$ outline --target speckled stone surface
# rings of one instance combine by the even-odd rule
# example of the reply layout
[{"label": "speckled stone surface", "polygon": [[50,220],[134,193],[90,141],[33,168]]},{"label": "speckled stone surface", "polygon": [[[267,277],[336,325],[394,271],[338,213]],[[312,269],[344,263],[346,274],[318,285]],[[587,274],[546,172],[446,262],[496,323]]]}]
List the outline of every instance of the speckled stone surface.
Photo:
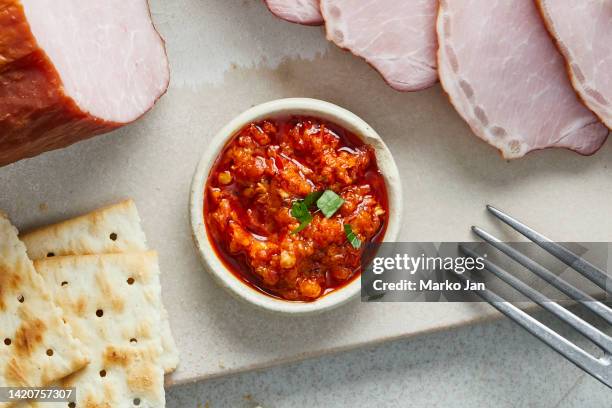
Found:
[{"label": "speckled stone surface", "polygon": [[[368,348],[261,371],[172,388],[167,394],[167,408],[218,408],[222,407],[251,408],[259,405],[266,408],[324,407],[389,407],[528,408],[612,408],[612,391],[568,362],[510,321],[504,319],[499,321],[417,338],[389,343],[375,348]],[[540,313],[535,316],[580,345],[590,349],[588,342],[551,317]]]},{"label": "speckled stone surface", "polygon": [[260,0],[150,0],[153,18],[167,43],[172,79],[168,92],[144,118],[125,128],[66,148],[0,168],[0,206],[21,230],[60,220],[130,196],[136,201],[150,246],[159,252],[163,298],[181,355],[181,364],[167,381],[178,383],[221,376],[418,334],[424,334],[474,322],[491,315],[491,309],[481,304],[404,303],[362,304],[358,300],[323,315],[300,318],[268,315],[236,301],[216,285],[199,261],[192,240],[187,206],[192,175],[210,137],[235,116],[255,104],[286,97],[311,97],[330,101],[353,111],[373,126],[389,146],[399,167],[404,195],[404,217],[400,240],[413,242],[474,240],[469,228],[474,223],[507,240],[516,238],[486,213],[485,204],[492,203],[520,218],[534,228],[559,241],[612,241],[612,219],[609,215],[612,198],[612,141],[593,157],[583,157],[565,150],[536,152],[520,160],[505,162],[492,147],[476,138],[454,110],[439,85],[420,93],[394,92],[366,62],[328,43],[320,27],[306,27],[279,21],[269,13]]}]

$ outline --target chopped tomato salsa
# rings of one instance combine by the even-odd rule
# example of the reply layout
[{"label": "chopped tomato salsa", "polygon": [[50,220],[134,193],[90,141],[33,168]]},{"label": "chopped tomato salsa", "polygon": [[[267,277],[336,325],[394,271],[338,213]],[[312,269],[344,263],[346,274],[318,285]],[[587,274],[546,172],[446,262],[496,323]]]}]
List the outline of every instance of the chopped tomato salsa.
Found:
[{"label": "chopped tomato salsa", "polygon": [[388,219],[387,193],[384,180],[378,168],[374,149],[355,135],[333,124],[312,118],[292,117],[262,121],[247,125],[230,140],[212,167],[206,186],[204,216],[210,241],[218,256],[233,273],[247,283],[272,296],[295,301],[312,301],[352,281],[361,273],[361,257],[366,243],[382,241]]}]

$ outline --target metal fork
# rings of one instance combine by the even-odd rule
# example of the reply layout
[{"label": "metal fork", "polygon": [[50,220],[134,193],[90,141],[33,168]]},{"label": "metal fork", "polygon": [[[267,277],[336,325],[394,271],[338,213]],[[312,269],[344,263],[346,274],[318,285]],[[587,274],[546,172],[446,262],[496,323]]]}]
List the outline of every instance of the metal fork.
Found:
[{"label": "metal fork", "polygon": [[[559,334],[488,289],[473,291],[498,310],[516,322],[529,332],[576,365],[612,389],[612,338],[559,304],[553,301],[490,261],[483,259],[485,269],[492,273],[522,294],[578,331],[603,350],[603,357],[597,357],[585,351]],[[472,227],[473,232],[483,240],[573,299],[582,304],[592,312],[612,325],[612,309],[557,276],[549,270],[480,228]],[[612,293],[612,278],[603,271],[562,246],[552,241],[505,213],[489,205],[487,208],[490,213],[596,284],[608,294]],[[475,258],[480,254],[461,244],[459,249],[468,256]],[[458,274],[459,279],[466,280],[465,276]]]}]

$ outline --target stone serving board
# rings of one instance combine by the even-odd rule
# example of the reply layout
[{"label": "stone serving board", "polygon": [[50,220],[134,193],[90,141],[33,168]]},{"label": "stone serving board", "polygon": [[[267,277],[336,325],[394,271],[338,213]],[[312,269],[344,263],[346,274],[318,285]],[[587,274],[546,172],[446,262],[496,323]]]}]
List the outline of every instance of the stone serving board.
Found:
[{"label": "stone serving board", "polygon": [[260,0],[151,0],[154,21],[165,38],[172,67],[172,82],[168,93],[145,118],[124,129],[0,169],[0,206],[22,230],[70,217],[126,197],[136,199],[150,246],[160,252],[163,294],[181,355],[180,368],[166,380],[171,384],[193,381],[467,324],[495,316],[493,309],[483,304],[439,303],[363,304],[358,300],[327,314],[303,318],[269,315],[236,301],[216,285],[200,264],[190,236],[188,201],[192,174],[209,138],[230,119],[255,104],[283,97],[311,97],[330,101],[353,111],[372,125],[391,147],[402,176],[405,212],[401,236],[402,241],[451,241],[474,240],[468,228],[476,223],[509,240],[516,238],[486,214],[484,205],[491,202],[559,241],[612,241],[612,141],[591,158],[563,150],[537,151],[518,161],[505,162],[494,149],[477,139],[454,111],[439,85],[419,93],[394,92],[365,62],[327,43],[322,28],[297,26],[274,19]]}]

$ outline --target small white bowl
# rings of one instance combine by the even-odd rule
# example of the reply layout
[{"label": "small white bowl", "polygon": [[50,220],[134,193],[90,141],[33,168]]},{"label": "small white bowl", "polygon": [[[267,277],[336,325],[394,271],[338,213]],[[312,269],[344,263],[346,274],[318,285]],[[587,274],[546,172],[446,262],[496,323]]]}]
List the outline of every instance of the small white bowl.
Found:
[{"label": "small white bowl", "polygon": [[218,257],[209,240],[203,216],[204,190],[212,166],[230,138],[248,124],[269,118],[294,115],[318,118],[334,123],[362,138],[364,142],[374,147],[379,168],[385,180],[388,194],[389,213],[387,229],[383,240],[391,242],[396,240],[401,226],[402,206],[401,184],[397,167],[388,148],[377,133],[363,120],[351,112],[333,104],[315,99],[299,98],[291,98],[272,101],[254,107],[241,114],[220,130],[210,142],[196,169],[191,188],[190,213],[193,238],[205,267],[219,283],[233,295],[255,306],[273,312],[297,315],[313,314],[331,309],[345,303],[360,293],[360,279],[356,278],[349,284],[331,292],[312,302],[294,302],[273,298],[249,286],[228,270]]}]

